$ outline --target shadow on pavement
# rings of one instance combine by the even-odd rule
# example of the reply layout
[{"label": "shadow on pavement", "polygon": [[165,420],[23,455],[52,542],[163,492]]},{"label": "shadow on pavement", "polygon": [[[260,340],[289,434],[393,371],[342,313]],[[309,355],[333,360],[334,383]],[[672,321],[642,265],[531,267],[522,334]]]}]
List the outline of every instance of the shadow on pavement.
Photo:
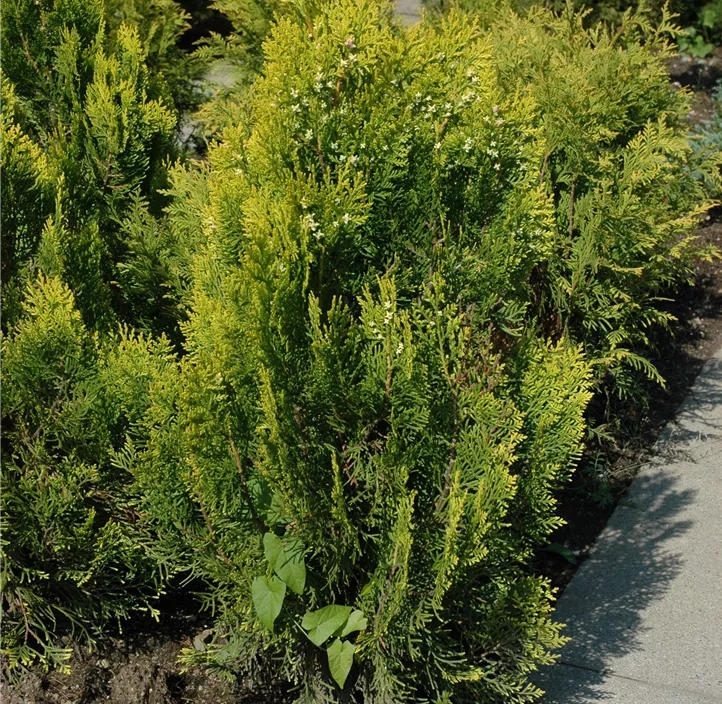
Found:
[{"label": "shadow on pavement", "polygon": [[643,611],[667,592],[670,584],[683,568],[685,556],[668,545],[691,528],[692,522],[683,518],[684,508],[695,500],[696,490],[679,487],[679,478],[659,471],[638,476],[630,490],[621,500],[595,550],[567,588],[555,614],[556,620],[568,624],[565,633],[573,639],[562,651],[560,661],[577,667],[551,667],[541,671],[534,681],[548,692],[542,701],[546,704],[579,704],[613,699],[616,695],[606,690],[604,674],[615,659],[640,648]]}]

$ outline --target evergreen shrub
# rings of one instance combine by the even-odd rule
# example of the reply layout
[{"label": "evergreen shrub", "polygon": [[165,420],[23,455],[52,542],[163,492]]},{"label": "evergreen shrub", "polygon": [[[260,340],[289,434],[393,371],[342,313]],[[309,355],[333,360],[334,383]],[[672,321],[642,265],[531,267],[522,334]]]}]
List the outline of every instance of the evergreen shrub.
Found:
[{"label": "evergreen shrub", "polygon": [[[579,454],[591,373],[578,348],[562,338],[552,343],[525,322],[533,304],[532,273],[553,255],[554,208],[537,175],[544,154],[534,101],[520,91],[504,90],[495,76],[491,41],[458,16],[406,32],[394,24],[386,3],[346,1],[325,5],[307,22],[281,19],[264,49],[268,62],[254,87],[250,122],[227,130],[202,173],[207,196],[197,215],[199,245],[193,261],[184,357],[175,374],[153,387],[153,402],[145,420],[149,442],[132,450],[143,514],[160,537],[164,559],[207,581],[206,603],[219,615],[217,632],[204,651],[188,653],[189,661],[297,684],[299,701],[530,701],[539,692],[525,677],[564,640],[550,618],[551,586],[528,568],[532,552],[558,524],[553,491],[568,477]],[[185,226],[194,219],[186,197],[172,217]]]},{"label": "evergreen shrub", "polygon": [[[2,278],[5,327],[17,318],[25,284],[39,268],[48,275],[62,277],[72,291],[87,324],[92,328],[111,329],[119,319],[134,322],[134,300],[118,284],[117,264],[128,257],[128,237],[121,224],[134,208],[157,212],[164,202],[157,190],[167,184],[167,161],[175,155],[174,136],[176,109],[161,73],[149,74],[142,45],[146,44],[158,64],[171,49],[164,48],[171,38],[157,39],[155,25],[139,29],[134,24],[107,21],[103,1],[74,2],[70,0],[7,0],[2,12],[3,150]],[[116,11],[132,3],[117,4]]]},{"label": "evergreen shrub", "polygon": [[534,274],[541,322],[553,338],[562,331],[584,345],[586,356],[595,363],[598,378],[607,378],[607,392],[623,398],[641,393],[640,375],[663,384],[663,380],[647,359],[651,349],[650,331],[668,327],[671,317],[663,308],[663,299],[692,274],[691,261],[717,256],[715,248],[700,246],[692,233],[718,187],[720,152],[695,150],[688,136],[689,92],[672,87],[664,63],[676,50],[670,41],[676,32],[665,9],[658,22],[651,22],[649,11],[627,12],[615,28],[600,22],[586,28],[583,15],[568,9],[559,16],[540,6],[531,6],[523,16],[508,10],[508,2],[491,3],[482,9],[471,0],[459,0],[469,13],[489,28],[499,80],[506,90],[527,90],[538,106],[536,122],[544,134],[544,156],[538,177],[555,204],[554,255]]},{"label": "evergreen shrub", "polygon": [[11,669],[38,661],[63,665],[70,651],[57,645],[58,635],[69,630],[93,638],[111,619],[124,617],[134,609],[146,609],[162,585],[160,566],[145,553],[137,516],[131,507],[130,473],[115,466],[113,458],[147,405],[137,384],[148,386],[155,358],[170,354],[162,337],[151,340],[127,329],[118,333],[118,321],[130,321],[155,332],[177,330],[176,289],[180,283],[167,235],[154,215],[163,201],[158,187],[166,184],[167,159],[174,154],[175,107],[160,68],[149,71],[141,43],[157,64],[165,64],[182,17],[174,3],[147,0],[144,9],[165,8],[164,20],[145,15],[141,30],[119,17],[133,2],[7,0],[2,10],[2,209],[3,389],[2,536],[3,664]]},{"label": "evergreen shrub", "polygon": [[150,602],[162,589],[164,570],[150,555],[129,488],[132,478],[120,461],[126,437],[135,437],[134,428],[147,407],[148,385],[174,359],[166,341],[153,341],[126,331],[102,342],[86,328],[69,289],[58,279],[40,276],[27,292],[22,319],[2,341],[3,426],[2,551],[3,653],[8,670],[36,663],[65,667],[71,649],[57,645],[57,634],[66,632],[91,641],[113,620],[125,619],[135,610],[154,610]]}]

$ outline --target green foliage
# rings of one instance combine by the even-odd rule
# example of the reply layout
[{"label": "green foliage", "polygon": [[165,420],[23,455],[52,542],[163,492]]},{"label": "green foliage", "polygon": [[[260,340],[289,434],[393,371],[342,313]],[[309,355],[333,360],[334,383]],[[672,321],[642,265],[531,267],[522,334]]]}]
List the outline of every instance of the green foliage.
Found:
[{"label": "green foliage", "polygon": [[[155,211],[162,202],[156,190],[167,182],[165,161],[173,154],[174,107],[150,96],[151,82],[137,28],[122,23],[107,36],[102,3],[86,2],[10,0],[3,10],[3,95],[11,108],[3,113],[3,137],[12,147],[3,157],[3,196],[22,191],[16,205],[3,214],[3,294],[17,300],[27,278],[39,267],[49,275],[62,277],[73,292],[86,322],[93,328],[109,329],[117,318],[132,319],[132,313],[115,286],[117,261],[128,254],[123,232],[117,223],[124,218],[128,203],[137,204],[142,196]],[[6,310],[5,325],[13,322],[17,303]]]},{"label": "green foliage", "polygon": [[[490,41],[461,17],[406,32],[396,26],[385,3],[336,2],[317,11],[310,26],[293,18],[280,20],[264,50],[269,61],[253,92],[250,124],[227,129],[201,177],[206,196],[197,206],[200,244],[193,258],[184,359],[144,419],[151,441],[138,451],[134,469],[144,508],[164,547],[209,584],[207,600],[219,616],[215,642],[185,656],[222,669],[254,670],[259,650],[274,658],[276,675],[299,686],[299,701],[336,701],[351,695],[370,701],[529,701],[539,694],[525,677],[564,640],[550,618],[551,589],[526,566],[533,550],[559,524],[553,495],[578,459],[590,374],[578,347],[536,339],[528,320],[534,303],[528,281],[551,253],[554,205],[538,181],[543,146],[532,99],[503,88],[494,76]],[[178,219],[187,228],[193,218],[185,205]]]},{"label": "green foliage", "polygon": [[[693,257],[713,255],[688,236],[712,189],[719,187],[719,151],[708,145],[693,149],[686,137],[687,94],[670,87],[663,67],[675,32],[664,11],[656,28],[645,13],[625,13],[616,29],[586,26],[582,15],[531,7],[517,15],[504,0],[478,8],[469,0],[413,29],[401,29],[382,0],[266,3],[244,0],[218,2],[237,30],[227,38],[212,37],[199,55],[186,61],[175,48],[186,17],[167,0],[51,1],[10,0],[3,9],[3,200],[3,297],[10,301],[3,324],[3,597],[9,666],[64,662],[54,636],[69,628],[92,638],[112,620],[146,608],[172,573],[206,586],[200,599],[217,616],[213,642],[184,653],[185,662],[292,686],[299,702],[530,702],[542,694],[527,679],[565,640],[551,617],[553,589],[530,565],[560,523],[555,498],[579,461],[591,388],[604,377],[618,396],[633,395],[639,375],[660,378],[646,358],[651,328],[668,323],[658,299],[687,275]],[[223,59],[239,70],[200,118],[218,138],[201,164],[171,163],[177,108],[194,104],[193,75],[211,59]]]},{"label": "green foliage", "polygon": [[190,27],[190,17],[176,0],[105,0],[105,14],[109,28],[110,47],[113,48],[121,26],[125,24],[135,27],[138,31],[149,72],[149,94],[155,98],[161,98],[167,107],[173,106],[180,115],[196,109],[203,100],[202,79],[206,66],[197,52],[187,53],[179,47],[179,39]]},{"label": "green foliage", "polygon": [[40,148],[21,127],[18,113],[19,109],[12,84],[2,76],[2,113],[0,117],[1,161],[0,197],[3,204],[1,211],[2,245],[1,251],[3,312],[6,319],[16,317],[21,293],[18,283],[19,270],[37,248],[46,215],[51,209],[53,201],[53,179],[48,167],[47,159]]},{"label": "green foliage", "polygon": [[664,12],[659,25],[653,25],[646,14],[627,12],[614,30],[602,25],[585,28],[581,16],[568,11],[560,17],[543,8],[531,8],[523,18],[508,12],[499,16],[491,34],[500,82],[509,90],[527,90],[539,107],[539,121],[546,147],[538,177],[555,204],[554,255],[536,272],[541,321],[551,335],[567,333],[584,345],[586,353],[598,363],[600,376],[610,372],[616,393],[623,397],[636,392],[638,374],[660,381],[655,369],[646,361],[650,328],[668,325],[669,315],[660,310],[659,299],[690,274],[690,262],[696,257],[709,258],[715,251],[696,245],[691,233],[701,212],[710,205],[706,200],[711,185],[717,178],[718,153],[694,154],[687,137],[688,93],[671,87],[663,62],[673,51],[668,39],[676,34]]},{"label": "green foliage", "polygon": [[[64,663],[70,650],[58,647],[57,636],[70,632],[91,641],[112,620],[126,618],[132,611],[149,610],[168,570],[149,554],[150,543],[137,518],[127,454],[139,437],[135,429],[150,402],[148,388],[172,358],[164,331],[177,337],[186,254],[156,216],[165,199],[157,190],[167,184],[168,158],[174,154],[175,90],[188,83],[174,43],[184,26],[179,8],[170,2],[116,2],[111,9],[98,2],[8,0],[2,12],[2,235],[3,355],[2,577],[4,662],[11,670],[40,661],[47,665]],[[154,341],[117,325],[126,320],[157,334]]]},{"label": "green foliage", "polygon": [[3,340],[2,586],[3,612],[3,654],[10,669],[31,664],[38,658],[48,665],[64,665],[71,650],[57,647],[55,635],[65,630],[92,640],[113,619],[127,618],[134,610],[153,610],[151,600],[162,586],[161,566],[152,559],[128,490],[132,477],[114,459],[132,434],[146,402],[149,384],[172,359],[167,344],[122,332],[118,340],[103,344],[85,328],[70,291],[57,279],[40,276],[26,294],[23,318]]},{"label": "green foliage", "polygon": [[715,0],[698,9],[693,24],[686,28],[679,36],[679,48],[681,52],[702,60],[714,51],[715,46],[719,46],[722,42],[722,2]]},{"label": "green foliage", "polygon": [[[703,159],[711,155],[717,155],[722,154],[722,82],[719,82],[713,94],[714,106],[714,111],[710,120],[699,127],[697,131],[697,139],[692,142],[693,149],[699,154],[701,154]],[[722,190],[718,181],[707,184],[713,193],[718,196]]]},{"label": "green foliage", "polygon": [[232,29],[224,35],[211,31],[209,36],[201,42],[196,55],[211,66],[208,76],[213,98],[204,103],[194,117],[199,127],[201,144],[206,146],[219,137],[225,127],[246,122],[249,96],[253,82],[260,72],[264,60],[263,44],[270,31],[275,17],[292,11],[291,3],[280,0],[217,0],[210,4],[210,9],[219,13]]}]

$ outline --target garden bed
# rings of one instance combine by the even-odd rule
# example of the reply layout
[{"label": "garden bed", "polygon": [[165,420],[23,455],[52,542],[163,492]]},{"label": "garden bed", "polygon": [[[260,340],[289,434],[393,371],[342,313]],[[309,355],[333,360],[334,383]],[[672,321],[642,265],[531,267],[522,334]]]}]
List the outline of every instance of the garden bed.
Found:
[{"label": "garden bed", "polygon": [[[182,649],[194,645],[198,648],[213,620],[198,613],[196,604],[181,592],[165,597],[160,622],[139,618],[124,626],[124,632],[109,633],[92,653],[81,647],[75,646],[70,675],[35,670],[25,674],[16,684],[3,686],[3,701],[7,704],[92,704],[103,702],[114,704],[230,704],[234,702],[282,703],[282,692],[251,692],[242,681],[232,683],[198,670],[184,673],[176,660]],[[550,578],[562,590],[586,556],[639,467],[648,456],[666,422],[672,419],[705,362],[722,346],[722,261],[696,265],[694,284],[679,291],[669,309],[679,320],[674,325],[674,337],[666,340],[655,362],[667,381],[667,389],[654,388],[644,420],[637,424],[639,431],[609,458],[609,493],[603,497],[590,494],[584,478],[575,478],[562,497],[562,514],[568,523],[553,536],[553,542],[566,546],[574,555],[575,565],[558,553],[545,551],[539,555],[536,567]],[[716,208],[698,233],[704,242],[722,248],[722,208]]]},{"label": "garden bed", "polygon": [[[649,82],[674,128],[653,130],[647,118],[631,124],[647,141],[634,138],[613,158],[599,160],[630,199],[611,208],[600,193],[575,175],[568,183],[565,158],[610,147],[603,134],[563,134],[570,148],[549,161],[553,148],[529,141],[535,149],[517,160],[529,115],[524,104],[503,102],[519,74],[499,46],[500,81],[470,105],[461,99],[458,124],[444,120],[431,130],[435,93],[447,94],[448,69],[475,86],[488,67],[448,68],[446,51],[435,54],[438,65],[419,73],[423,94],[405,85],[407,109],[396,98],[399,81],[389,83],[385,65],[376,82],[322,81],[317,71],[313,91],[298,104],[298,85],[288,79],[304,61],[286,63],[295,46],[314,72],[317,46],[308,42],[305,25],[283,25],[255,109],[269,107],[270,122],[256,115],[250,139],[232,132],[223,146],[214,147],[207,182],[214,203],[223,203],[215,218],[193,221],[191,239],[202,232],[214,245],[193,256],[193,305],[184,331],[188,364],[178,365],[164,339],[133,335],[102,348],[87,321],[107,326],[115,320],[72,261],[67,266],[70,284],[52,274],[65,260],[53,248],[67,233],[46,229],[41,275],[23,302],[21,323],[11,327],[5,366],[14,383],[16,416],[7,422],[27,453],[12,451],[16,494],[23,498],[5,518],[18,535],[8,573],[18,564],[5,630],[13,628],[12,666],[33,661],[28,634],[45,633],[52,644],[68,627],[51,616],[38,627],[24,594],[26,575],[32,574],[39,589],[70,574],[93,598],[79,606],[76,622],[104,631],[92,653],[64,637],[61,645],[73,648],[69,674],[35,668],[4,690],[3,702],[179,704],[286,701],[286,689],[267,689],[279,680],[303,683],[308,697],[330,686],[329,673],[341,691],[358,654],[346,692],[329,689],[330,700],[456,697],[436,690],[438,682],[472,681],[479,701],[496,700],[515,690],[526,700],[524,672],[549,659],[541,650],[559,647],[558,626],[550,622],[551,600],[546,581],[530,577],[529,562],[562,589],[583,559],[703,364],[722,342],[722,270],[718,261],[697,266],[694,285],[673,294],[675,302],[659,305],[659,287],[673,284],[689,260],[668,247],[667,223],[704,198],[703,180],[714,181],[715,160],[709,159],[697,172],[683,166],[689,156],[683,132],[688,104],[672,91],[656,54],[629,56],[582,46],[580,66],[616,75],[615,61]],[[138,291],[159,291],[154,278],[146,282],[135,255],[118,263],[130,315],[153,331],[175,333],[183,309],[181,280],[189,255],[172,229],[180,268],[162,271],[161,284],[177,285],[177,301],[138,297]],[[384,198],[363,199],[363,211],[352,191],[329,191],[332,181],[297,180],[299,174],[346,174],[344,163],[366,163],[371,176],[390,163],[384,153],[406,143],[414,147],[399,154],[388,181],[368,183],[380,193],[415,195],[388,208]],[[558,494],[565,526],[549,536],[557,522],[552,492],[568,478],[580,451],[591,374],[581,350],[592,350],[590,365],[607,364],[594,380],[648,402],[644,407],[597,395],[587,412],[588,428],[599,429],[603,413],[615,423],[604,439],[589,443],[573,481]],[[86,567],[58,568],[50,558],[73,558],[81,552],[66,537],[68,472],[83,490],[86,529],[94,521],[99,498],[107,520],[100,538],[76,531],[100,555]],[[166,594],[157,604],[160,622],[138,615],[119,630],[106,626],[156,596],[154,559],[169,575],[193,574],[211,587],[216,614],[200,613],[191,587],[177,588],[171,576],[163,584]],[[611,280],[587,278],[583,247],[564,257],[566,243],[604,231],[588,218],[592,203],[605,223],[621,216],[627,225],[609,231],[619,246],[603,265]],[[556,196],[548,250],[537,250],[540,232],[521,223],[507,253],[490,246],[508,232],[508,210],[536,221],[542,214],[524,189],[547,179]],[[627,359],[636,372],[655,370],[635,352],[646,344],[645,330],[668,315],[676,316],[674,341],[661,335],[651,359],[668,381],[665,389],[626,375],[616,361]],[[424,209],[438,196],[460,232],[476,233],[481,244],[462,251],[460,241],[426,236],[438,214]],[[389,132],[377,154],[364,153],[377,131],[340,153],[335,134],[353,134],[357,110],[363,125],[407,126],[409,132]],[[102,419],[98,456],[89,457],[103,472],[101,485],[78,453],[56,453],[92,444],[71,420],[85,417]],[[43,472],[53,477],[55,533],[31,527],[22,532],[23,517],[43,508]],[[312,110],[296,127],[298,134],[267,151],[270,138],[284,130],[289,116],[321,103],[339,119],[332,131]],[[41,381],[54,369],[41,359],[31,379],[25,361],[44,353],[70,388],[42,407]],[[292,249],[278,248],[277,222],[286,222],[288,206],[302,224],[283,231],[312,247],[298,272]],[[329,609],[351,612],[358,605],[356,626],[348,630],[348,616],[316,642],[307,623]],[[246,290],[237,291],[236,213],[259,235],[242,255]],[[514,346],[520,311],[538,306],[539,344]],[[124,225],[142,252],[149,225],[156,222],[140,205]],[[379,35],[393,49],[399,75],[415,77],[419,66],[407,46]],[[357,54],[359,34],[338,42],[344,67],[368,57],[370,75],[379,70],[375,56]],[[358,251],[359,280],[348,276],[346,247],[373,242],[380,248],[378,256]],[[465,53],[472,44],[446,27],[429,45]],[[698,233],[709,244],[722,245],[720,211],[713,213]],[[137,604],[125,605],[125,589],[117,588],[118,571],[143,584]],[[186,202],[194,172],[180,168],[172,177],[177,203]],[[705,69],[695,65],[672,78],[695,88],[708,88]],[[418,231],[422,246],[430,245],[427,261],[406,240],[388,242],[388,232]],[[559,105],[587,105],[596,80],[581,83]],[[224,351],[225,341],[256,340],[261,352],[238,349],[226,357],[208,350]],[[319,398],[320,390],[331,390],[348,371],[348,400]],[[566,123],[541,91],[541,112],[552,128]],[[463,544],[455,536],[465,502],[476,491]],[[256,152],[241,169],[218,158],[235,150]],[[649,195],[640,174],[657,179],[656,163],[673,164]],[[427,162],[451,175],[443,187],[418,168]],[[544,45],[549,41],[547,26],[518,26]],[[66,419],[57,406],[67,398],[78,399],[80,411]],[[289,339],[291,358],[315,361],[290,365],[274,342]],[[124,502],[123,472],[133,476],[136,495]],[[489,204],[486,181],[511,192]],[[488,333],[464,322],[477,314],[491,321]],[[692,119],[703,120],[711,105],[701,94]],[[243,184],[262,183],[263,209]],[[467,668],[447,667],[461,647],[468,658]],[[178,657],[217,668],[184,671]],[[410,455],[419,447],[412,483],[405,474]],[[66,364],[66,349],[77,350],[79,372]],[[389,632],[385,612],[394,609],[400,628]],[[392,253],[405,277],[383,269]],[[364,573],[348,575],[356,550],[368,558],[353,568]],[[352,109],[336,110],[342,85]],[[66,443],[40,437],[45,423]],[[339,248],[326,251],[328,232],[338,233]],[[310,652],[307,637],[320,648],[333,633],[337,638],[323,650]],[[406,374],[419,357],[425,361],[421,374]],[[385,86],[387,103],[366,88]],[[279,271],[271,286],[258,272]],[[468,193],[460,174],[473,167]],[[38,660],[60,659],[50,646]],[[567,65],[558,67],[557,84],[565,83]],[[104,198],[110,170],[106,165],[100,191]],[[437,657],[437,670],[415,668]],[[352,301],[350,313],[329,301]],[[170,135],[170,114],[157,124]],[[614,164],[641,163],[641,173]],[[553,345],[567,333],[574,346]],[[129,379],[153,380],[151,391]],[[51,606],[59,619],[75,613]],[[25,555],[39,555],[31,573]],[[311,296],[296,283],[312,281]],[[107,284],[99,272],[95,282],[101,292]],[[612,326],[616,342],[599,332]],[[615,128],[618,116],[610,112],[608,129]],[[219,679],[218,671],[246,672]],[[84,249],[71,252],[84,265]],[[277,95],[294,99],[279,107]]]}]

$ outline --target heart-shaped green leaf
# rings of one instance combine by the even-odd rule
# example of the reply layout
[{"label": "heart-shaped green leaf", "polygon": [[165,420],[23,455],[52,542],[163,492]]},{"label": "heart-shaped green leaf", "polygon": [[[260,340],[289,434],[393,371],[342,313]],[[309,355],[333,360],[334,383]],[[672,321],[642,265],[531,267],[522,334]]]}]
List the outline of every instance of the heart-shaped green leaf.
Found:
[{"label": "heart-shaped green leaf", "polygon": [[252,597],[257,616],[261,622],[268,630],[273,631],[273,625],[281,610],[283,602],[285,596],[286,586],[281,580],[274,576],[269,580],[264,576],[259,576],[253,579],[252,590]]},{"label": "heart-shaped green leaf", "polygon": [[362,611],[358,610],[354,610],[349,616],[347,621],[338,635],[342,638],[355,631],[362,631],[367,628],[368,622],[364,616]]},{"label": "heart-shaped green leaf", "polygon": [[352,611],[352,607],[332,604],[315,611],[307,613],[303,618],[302,622],[302,626],[308,633],[308,637],[315,645],[320,646],[330,637],[335,633],[344,627]]},{"label": "heart-shaped green leaf", "polygon": [[265,534],[263,540],[265,557],[280,579],[293,591],[298,594],[302,594],[305,586],[306,574],[306,569],[304,557],[304,547],[300,540],[292,539],[285,543],[274,534],[269,532]]},{"label": "heart-shaped green leaf", "polygon": [[355,651],[355,646],[351,643],[340,639],[336,639],[327,647],[328,662],[330,671],[333,678],[340,688],[343,688],[346,680],[353,664],[353,659]]}]

